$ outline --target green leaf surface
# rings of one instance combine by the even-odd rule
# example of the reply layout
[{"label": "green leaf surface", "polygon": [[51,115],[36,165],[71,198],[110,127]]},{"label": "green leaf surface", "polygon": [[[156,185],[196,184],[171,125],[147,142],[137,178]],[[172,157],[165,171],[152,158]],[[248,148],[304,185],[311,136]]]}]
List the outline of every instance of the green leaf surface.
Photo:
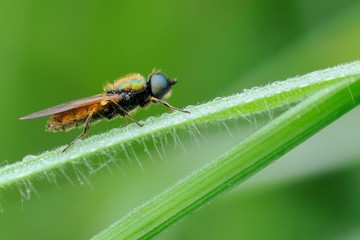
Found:
[{"label": "green leaf surface", "polygon": [[211,122],[223,121],[227,119],[238,118],[247,118],[255,113],[266,112],[279,107],[289,105],[298,102],[311,94],[327,87],[341,82],[359,78],[360,74],[360,61],[347,64],[315,72],[303,76],[292,78],[285,81],[275,82],[267,86],[254,88],[241,93],[226,97],[220,97],[206,103],[194,106],[189,106],[185,109],[191,112],[191,114],[185,114],[180,112],[176,112],[169,114],[164,114],[160,117],[152,117],[143,122],[145,126],[141,128],[134,124],[131,124],[126,127],[112,130],[105,133],[90,137],[78,143],[66,152],[62,154],[63,147],[50,151],[45,152],[37,156],[29,155],[24,157],[22,161],[9,165],[0,168],[0,188],[16,183],[20,184],[29,180],[33,177],[41,177],[49,171],[63,167],[68,163],[76,163],[84,159],[90,159],[99,155],[105,155],[112,151],[120,151],[135,142],[140,141],[155,135],[160,136],[175,129],[186,128],[193,128],[200,124]]}]

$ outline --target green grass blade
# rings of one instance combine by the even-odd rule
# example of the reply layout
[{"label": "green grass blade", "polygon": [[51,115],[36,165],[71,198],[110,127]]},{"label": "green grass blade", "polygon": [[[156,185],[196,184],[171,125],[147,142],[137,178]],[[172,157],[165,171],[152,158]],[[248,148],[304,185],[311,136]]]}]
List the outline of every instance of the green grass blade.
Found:
[{"label": "green grass blade", "polygon": [[63,167],[70,163],[77,163],[84,159],[88,160],[112,151],[121,152],[123,148],[135,142],[149,138],[156,133],[158,137],[175,129],[191,127],[195,124],[220,121],[233,118],[245,118],[259,112],[264,112],[282,106],[298,102],[313,93],[332,85],[351,79],[357,79],[360,75],[360,61],[351,63],[342,65],[336,67],[314,72],[303,76],[293,78],[280,82],[276,82],[267,86],[249,90],[227,97],[222,97],[201,105],[186,107],[192,114],[186,114],[177,112],[170,114],[165,114],[160,117],[152,117],[142,123],[146,126],[139,128],[136,124],[131,124],[126,127],[118,129],[114,129],[106,133],[90,137],[83,141],[76,144],[65,153],[61,153],[62,148],[57,149],[45,152],[37,156],[27,155],[23,160],[11,165],[4,166],[0,168],[0,188],[6,187],[15,183],[20,184],[26,182],[34,177],[42,178],[49,171]]},{"label": "green grass blade", "polygon": [[348,79],[343,82],[317,92],[277,118],[272,121],[211,163],[170,189],[134,211],[97,235],[92,239],[146,239],[154,237],[184,217],[235,185],[244,180],[293,148],[359,104],[360,100],[360,76],[355,79]]}]

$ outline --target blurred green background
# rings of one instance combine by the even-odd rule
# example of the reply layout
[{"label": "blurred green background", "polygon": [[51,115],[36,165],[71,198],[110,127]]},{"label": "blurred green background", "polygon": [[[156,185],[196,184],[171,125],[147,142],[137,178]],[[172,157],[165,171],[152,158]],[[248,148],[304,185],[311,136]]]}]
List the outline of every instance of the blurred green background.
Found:
[{"label": "blurred green background", "polygon": [[[100,93],[104,84],[130,72],[138,72],[147,76],[155,66],[179,80],[169,101],[173,106],[182,107],[207,101],[217,97],[239,92],[244,89],[358,59],[360,52],[360,2],[355,0],[344,1],[332,0],[216,1],[195,0],[173,1],[16,1],[1,0],[0,7],[0,100],[2,111],[0,120],[1,136],[1,163],[5,164],[19,161],[28,154],[36,154],[66,144],[79,134],[80,130],[57,134],[44,132],[46,118],[22,122],[18,118],[38,110],[68,101]],[[183,221],[162,235],[159,239],[360,239],[360,233],[360,154],[358,147],[360,112],[354,111],[274,164],[245,183]],[[47,178],[33,181],[27,185],[0,190],[0,239],[87,239],[146,200],[154,196],[215,157],[255,128],[251,124],[240,122],[229,125],[237,137],[231,136],[220,126],[200,129],[207,140],[194,147],[194,139],[185,132],[179,134],[186,151],[169,143],[167,157],[150,159],[141,146],[134,147],[146,170],[142,172],[137,164],[121,156],[106,168],[93,172],[80,165],[72,165],[65,169],[71,182],[59,172],[49,173]],[[124,125],[124,120],[118,119],[111,122],[104,121],[91,127],[90,135]],[[165,108],[157,105],[135,114],[136,119],[142,119],[165,112]],[[149,149],[153,156],[157,155],[150,140]]]}]

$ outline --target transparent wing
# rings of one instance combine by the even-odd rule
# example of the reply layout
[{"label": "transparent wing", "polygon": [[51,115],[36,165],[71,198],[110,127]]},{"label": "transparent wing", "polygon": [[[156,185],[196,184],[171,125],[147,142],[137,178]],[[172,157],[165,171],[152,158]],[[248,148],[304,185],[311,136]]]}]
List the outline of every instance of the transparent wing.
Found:
[{"label": "transparent wing", "polygon": [[80,99],[69,102],[45,109],[31,114],[20,118],[20,120],[25,120],[42,117],[51,115],[67,111],[69,110],[78,108],[97,103],[103,101],[118,101],[122,98],[121,95],[115,94],[110,95],[98,94],[100,95],[96,95],[89,97]]}]

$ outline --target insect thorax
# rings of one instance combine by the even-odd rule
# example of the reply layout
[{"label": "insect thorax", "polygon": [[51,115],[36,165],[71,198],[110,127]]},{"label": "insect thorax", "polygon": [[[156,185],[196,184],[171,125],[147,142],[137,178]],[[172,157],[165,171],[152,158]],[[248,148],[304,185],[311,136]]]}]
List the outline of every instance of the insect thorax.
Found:
[{"label": "insect thorax", "polygon": [[146,89],[144,89],[144,90],[136,92],[124,92],[120,95],[122,95],[122,99],[119,102],[120,106],[124,108],[127,112],[134,110],[137,106],[141,107],[145,106],[148,101],[149,97],[150,99],[150,94],[148,90]]},{"label": "insect thorax", "polygon": [[116,81],[112,84],[109,84],[104,87],[104,89],[107,93],[111,93],[132,92],[137,92],[142,91],[146,89],[147,82],[145,78],[141,75],[136,73],[135,74],[131,74],[124,77]]}]

